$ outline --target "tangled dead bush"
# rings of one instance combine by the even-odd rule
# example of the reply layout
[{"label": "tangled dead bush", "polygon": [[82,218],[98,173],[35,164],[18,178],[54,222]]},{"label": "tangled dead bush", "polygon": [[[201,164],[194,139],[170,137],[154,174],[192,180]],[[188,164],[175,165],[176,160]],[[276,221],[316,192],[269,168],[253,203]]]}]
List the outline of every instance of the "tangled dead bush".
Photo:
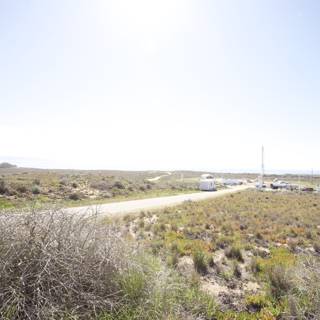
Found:
[{"label": "tangled dead bush", "polygon": [[289,311],[285,318],[285,319],[312,320],[320,319],[320,261],[318,257],[307,256],[302,259],[292,271],[293,275],[291,284],[292,288],[289,294],[288,299]]},{"label": "tangled dead bush", "polygon": [[53,210],[45,214],[33,212],[26,214],[1,214],[0,222],[0,319],[49,319],[62,318],[66,315],[74,315],[78,318],[87,318],[98,314],[102,311],[112,310],[118,304],[120,297],[118,284],[115,280],[122,271],[131,268],[128,251],[115,232],[108,228],[102,227],[93,221],[88,222],[83,216],[67,215],[60,211]]},{"label": "tangled dead bush", "polygon": [[0,319],[12,320],[83,319],[115,320],[132,319],[146,320],[151,319],[179,318],[182,314],[187,315],[212,314],[215,307],[211,299],[206,298],[187,284],[172,270],[166,268],[160,259],[145,254],[135,247],[124,242],[115,226],[105,226],[94,216],[90,215],[86,217],[57,210],[51,210],[44,213],[31,212],[22,214],[6,213],[0,214]]}]

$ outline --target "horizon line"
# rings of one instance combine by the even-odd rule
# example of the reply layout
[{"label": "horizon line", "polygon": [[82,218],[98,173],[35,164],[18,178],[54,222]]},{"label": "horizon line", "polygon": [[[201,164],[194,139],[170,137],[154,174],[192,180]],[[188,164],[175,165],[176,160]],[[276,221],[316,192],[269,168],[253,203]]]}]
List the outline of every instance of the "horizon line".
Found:
[{"label": "horizon line", "polygon": [[[255,174],[260,175],[260,170],[244,169],[219,169],[213,170],[193,169],[176,169],[172,170],[160,169],[101,169],[103,168],[96,169],[92,169],[66,168],[68,167],[62,168],[34,167],[24,166],[20,166],[13,164],[11,164],[16,166],[10,169],[31,169],[36,170],[69,171],[104,171],[137,172],[184,172],[182,171],[191,172],[201,172],[199,173],[207,172],[219,174]],[[320,172],[317,170],[310,171],[304,170],[294,170],[296,169],[291,170],[275,169],[271,169],[265,171],[264,175],[301,175],[316,176],[320,176]],[[7,169],[5,168],[0,168],[0,169]],[[6,161],[0,162],[5,163]]]}]

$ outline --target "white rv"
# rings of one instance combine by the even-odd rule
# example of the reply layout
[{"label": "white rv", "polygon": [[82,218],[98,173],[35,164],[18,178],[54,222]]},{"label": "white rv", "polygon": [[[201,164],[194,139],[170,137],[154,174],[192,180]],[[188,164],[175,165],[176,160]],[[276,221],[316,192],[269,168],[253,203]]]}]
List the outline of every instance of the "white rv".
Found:
[{"label": "white rv", "polygon": [[209,174],[205,174],[201,175],[199,188],[203,191],[215,191],[216,189],[213,175]]}]

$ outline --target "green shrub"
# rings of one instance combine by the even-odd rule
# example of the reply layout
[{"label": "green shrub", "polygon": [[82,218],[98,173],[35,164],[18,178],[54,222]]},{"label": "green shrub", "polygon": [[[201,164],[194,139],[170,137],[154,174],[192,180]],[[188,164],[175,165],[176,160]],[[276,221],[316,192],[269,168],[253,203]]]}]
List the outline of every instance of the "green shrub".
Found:
[{"label": "green shrub", "polygon": [[202,273],[206,273],[207,271],[208,264],[206,255],[204,251],[200,249],[195,249],[193,252],[192,256],[194,264],[194,266],[197,272]]},{"label": "green shrub", "polygon": [[259,232],[258,231],[255,235],[256,239],[261,240],[263,240],[263,235]]},{"label": "green shrub", "polygon": [[73,193],[69,195],[69,199],[72,200],[77,201],[78,199],[79,201],[81,197],[80,196],[78,193]]},{"label": "green shrub", "polygon": [[274,265],[266,270],[270,287],[271,293],[276,299],[278,299],[284,296],[288,293],[291,288],[290,277],[289,279],[288,273],[288,269],[282,265]]},{"label": "green shrub", "polygon": [[40,194],[40,188],[37,186],[33,186],[31,191],[33,191],[31,192],[35,195]]},{"label": "green shrub", "polygon": [[167,260],[167,264],[170,266],[174,267],[178,264],[179,260],[179,255],[177,251],[172,252],[168,257]]},{"label": "green shrub", "polygon": [[227,257],[231,259],[235,259],[239,261],[240,262],[244,262],[244,260],[240,247],[236,246],[232,246],[225,249],[225,253],[226,257]]},{"label": "green shrub", "polygon": [[127,299],[132,302],[137,303],[139,299],[143,298],[145,293],[146,282],[146,278],[144,274],[139,270],[130,270],[130,271],[120,276],[120,289],[122,290],[123,296]]},{"label": "green shrub", "polygon": [[194,317],[188,317],[182,316],[176,319],[217,319],[216,315],[218,312],[217,304],[215,302],[212,296],[205,293],[199,290],[198,286],[193,286],[191,289],[189,288],[185,290],[182,294],[182,299],[183,299],[186,310],[190,312],[191,314],[196,316]]},{"label": "green shrub", "polygon": [[154,255],[158,255],[163,246],[163,243],[160,241],[155,241],[157,242],[153,242],[151,245],[152,254]]},{"label": "green shrub", "polygon": [[144,220],[140,220],[138,226],[139,224],[139,228],[144,228],[145,224]]},{"label": "green shrub", "polygon": [[109,192],[106,191],[104,192],[100,195],[104,198],[108,199],[113,197],[113,194]]},{"label": "green shrub", "polygon": [[34,179],[33,182],[34,185],[39,186],[40,186],[41,183],[39,179]]},{"label": "green shrub", "polygon": [[16,191],[20,193],[27,193],[27,191],[28,191],[26,186],[22,185],[18,185],[17,187],[16,185]]},{"label": "green shrub", "polygon": [[216,246],[219,248],[225,249],[225,248],[233,243],[233,239],[230,237],[224,236],[222,236],[218,238],[215,242]]},{"label": "green shrub", "polygon": [[177,224],[171,224],[171,230],[175,232],[179,231],[178,230],[178,228]]},{"label": "green shrub", "polygon": [[262,271],[262,267],[259,260],[260,259],[254,258],[251,260],[250,267],[251,271],[255,274],[260,272]]},{"label": "green shrub", "polygon": [[146,213],[142,210],[143,211],[140,211],[139,217],[142,218],[146,217]]},{"label": "green shrub", "polygon": [[113,188],[121,189],[125,189],[125,186],[122,182],[118,181],[117,181],[113,184]]},{"label": "green shrub", "polygon": [[66,186],[68,184],[66,179],[64,178],[60,180],[59,183],[60,186]]},{"label": "green shrub", "polygon": [[313,247],[316,253],[320,254],[320,243],[319,242],[315,242],[314,244],[313,242]]},{"label": "green shrub", "polygon": [[253,311],[256,312],[261,310],[261,309],[270,305],[270,302],[265,295],[251,295],[246,297],[246,305],[248,309]]},{"label": "green shrub", "polygon": [[110,187],[108,183],[104,181],[99,181],[101,182],[95,182],[90,185],[91,188],[101,191],[106,191],[110,189]]},{"label": "green shrub", "polygon": [[242,274],[242,272],[239,264],[235,262],[233,265],[233,275],[237,278],[241,278]]},{"label": "green shrub", "polygon": [[4,180],[0,180],[0,194],[4,194],[8,192],[8,188],[7,188]]}]

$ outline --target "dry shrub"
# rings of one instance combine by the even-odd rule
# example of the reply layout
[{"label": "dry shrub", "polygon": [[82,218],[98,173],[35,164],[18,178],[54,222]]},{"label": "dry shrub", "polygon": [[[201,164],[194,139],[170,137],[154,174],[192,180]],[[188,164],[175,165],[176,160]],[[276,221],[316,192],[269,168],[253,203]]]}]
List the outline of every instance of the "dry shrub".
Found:
[{"label": "dry shrub", "polygon": [[72,200],[76,201],[81,199],[81,197],[79,193],[73,193],[69,195],[69,199]]},{"label": "dry shrub", "polygon": [[65,214],[61,211],[52,210],[44,214],[33,212],[26,214],[1,214],[0,222],[0,319],[60,319],[71,315],[77,318],[88,318],[96,315],[103,311],[111,310],[117,305],[119,298],[119,287],[115,280],[118,274],[130,267],[127,251],[121,240],[110,228],[102,227],[96,223],[95,219],[89,223],[83,216]]},{"label": "dry shrub", "polygon": [[320,254],[320,246],[319,242],[315,242],[314,244],[313,242],[313,247],[316,253]]},{"label": "dry shrub", "polygon": [[308,256],[300,260],[296,267],[292,271],[292,288],[289,294],[288,300],[289,309],[285,319],[320,319],[320,262],[319,258]]},{"label": "dry shrub", "polygon": [[116,181],[113,185],[113,188],[121,189],[125,189],[125,185],[120,181]]},{"label": "dry shrub", "polygon": [[277,299],[283,297],[288,293],[291,288],[291,280],[289,275],[290,271],[285,267],[282,265],[275,265],[269,268],[268,267],[267,273],[270,286],[271,294]]},{"label": "dry shrub", "polygon": [[16,191],[20,193],[27,193],[28,191],[27,187],[24,185],[17,185],[16,187]]},{"label": "dry shrub", "polygon": [[240,279],[242,275],[242,271],[240,266],[236,261],[233,265],[233,274],[235,277]]},{"label": "dry shrub", "polygon": [[0,180],[0,194],[4,194],[8,192],[8,189],[4,181],[5,180]]},{"label": "dry shrub", "polygon": [[91,188],[96,189],[100,191],[106,191],[110,189],[111,187],[107,182],[103,181],[98,181],[100,182],[95,182],[90,185]]},{"label": "dry shrub", "polygon": [[232,246],[225,249],[225,255],[230,259],[235,259],[239,261],[240,262],[244,262],[244,259],[242,253],[241,248],[237,246]]},{"label": "dry shrub", "polygon": [[32,212],[19,214],[7,213],[0,214],[0,319],[21,320],[89,319],[110,320],[137,319],[141,320],[158,319],[180,319],[186,310],[190,314],[202,314],[215,309],[212,300],[199,300],[200,292],[196,291],[180,278],[176,272],[165,267],[159,259],[145,254],[135,247],[124,242],[115,226],[103,225],[96,215],[72,214],[57,210],[51,210],[42,213]]}]

